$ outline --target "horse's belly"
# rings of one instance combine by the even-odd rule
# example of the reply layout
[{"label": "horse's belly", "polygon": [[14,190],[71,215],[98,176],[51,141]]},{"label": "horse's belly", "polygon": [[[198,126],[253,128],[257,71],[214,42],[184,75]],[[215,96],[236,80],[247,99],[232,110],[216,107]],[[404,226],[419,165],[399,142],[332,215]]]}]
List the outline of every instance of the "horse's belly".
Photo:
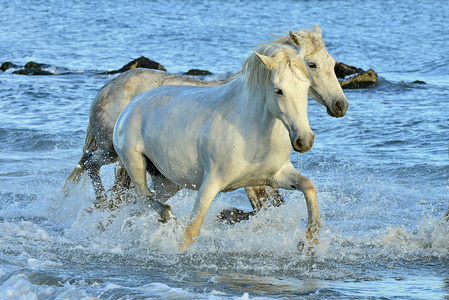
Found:
[{"label": "horse's belly", "polygon": [[149,158],[162,175],[171,181],[189,189],[197,189],[201,186],[203,179],[203,173],[204,173],[202,169],[187,165],[183,162],[176,159],[171,159],[167,155],[160,159],[158,158]]},{"label": "horse's belly", "polygon": [[255,186],[270,185],[270,180],[275,174],[279,172],[279,168],[275,167],[269,168],[265,165],[260,164],[258,165],[248,165],[245,169],[235,170],[229,173],[237,173],[238,175],[231,178],[227,181],[227,185],[223,190],[224,192],[235,190],[239,188],[251,186]]},{"label": "horse's belly", "polygon": [[204,172],[202,165],[199,161],[196,151],[192,151],[192,146],[183,145],[182,147],[174,143],[170,143],[170,138],[165,139],[157,142],[155,141],[149,142],[145,147],[145,154],[164,177],[168,178],[169,180],[189,189],[198,189],[202,182]]}]

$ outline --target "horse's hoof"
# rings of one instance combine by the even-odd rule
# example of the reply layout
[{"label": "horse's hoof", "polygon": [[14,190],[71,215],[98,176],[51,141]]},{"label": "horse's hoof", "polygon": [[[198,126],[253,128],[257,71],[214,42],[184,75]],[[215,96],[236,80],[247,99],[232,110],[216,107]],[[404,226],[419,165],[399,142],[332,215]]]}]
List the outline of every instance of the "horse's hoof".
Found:
[{"label": "horse's hoof", "polygon": [[310,241],[315,240],[317,239],[313,237],[319,233],[319,230],[320,226],[311,226],[313,227],[308,227],[306,230],[306,238]]},{"label": "horse's hoof", "polygon": [[297,245],[297,248],[300,253],[302,253],[305,247],[305,243],[301,240],[300,240]]},{"label": "horse's hoof", "polygon": [[187,251],[187,249],[191,246],[189,245],[193,242],[188,241],[184,241],[179,247],[178,250],[179,252],[183,252]]},{"label": "horse's hoof", "polygon": [[197,236],[191,236],[190,234],[186,233],[184,236],[184,240],[180,246],[179,247],[179,251],[181,252],[185,252],[195,240],[196,240]]},{"label": "horse's hoof", "polygon": [[309,255],[314,255],[315,251],[315,247],[319,244],[318,238],[316,237],[319,233],[321,226],[320,224],[314,224],[316,225],[308,226],[308,228],[307,226],[305,238],[306,236],[306,242],[305,242],[301,240],[298,242],[297,249],[298,249],[300,253],[303,253],[305,249],[306,250],[306,254]]},{"label": "horse's hoof", "polygon": [[233,224],[238,223],[244,220],[249,220],[250,217],[255,215],[257,213],[253,212],[245,212],[236,208],[232,208],[230,209],[222,210],[218,216],[219,220],[227,222],[229,224]]},{"label": "horse's hoof", "polygon": [[172,211],[172,208],[168,205],[164,205],[161,214],[161,219],[157,220],[162,223],[166,223],[171,220],[176,220],[176,219]]},{"label": "horse's hoof", "polygon": [[318,244],[318,240],[316,239],[312,239],[314,240],[309,240],[306,242],[300,240],[297,245],[297,248],[300,254],[303,254],[307,256],[313,256],[315,255],[316,247]]}]

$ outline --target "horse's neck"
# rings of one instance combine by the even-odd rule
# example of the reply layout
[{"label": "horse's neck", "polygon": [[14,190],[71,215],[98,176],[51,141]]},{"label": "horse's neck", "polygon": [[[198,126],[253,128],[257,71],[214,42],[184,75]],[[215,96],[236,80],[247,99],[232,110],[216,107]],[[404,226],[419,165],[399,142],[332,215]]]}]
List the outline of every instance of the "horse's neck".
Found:
[{"label": "horse's neck", "polygon": [[277,123],[280,122],[277,118],[272,115],[268,109],[265,88],[258,88],[250,90],[246,89],[244,77],[239,77],[239,83],[241,86],[239,95],[235,97],[236,101],[235,106],[235,113],[238,113],[243,126],[248,130],[258,130],[257,135],[266,135],[267,132],[271,132]]}]

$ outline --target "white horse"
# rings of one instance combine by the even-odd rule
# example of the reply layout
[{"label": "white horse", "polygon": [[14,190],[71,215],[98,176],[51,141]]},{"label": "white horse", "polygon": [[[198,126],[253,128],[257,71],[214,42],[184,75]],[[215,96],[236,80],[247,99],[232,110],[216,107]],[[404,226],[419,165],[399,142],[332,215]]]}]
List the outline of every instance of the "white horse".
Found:
[{"label": "white horse", "polygon": [[[118,117],[125,106],[136,96],[143,92],[158,86],[169,85],[218,86],[228,81],[211,82],[194,79],[189,77],[145,69],[135,69],[126,72],[105,85],[98,93],[91,106],[86,138],[82,158],[67,179],[65,185],[65,190],[68,194],[69,185],[79,182],[86,169],[92,181],[97,200],[96,204],[105,205],[106,192],[101,182],[100,173],[101,166],[118,161],[118,157],[112,145],[112,132]],[[290,32],[288,36],[278,37],[275,43],[288,44],[298,48],[302,46],[306,54],[305,59],[309,66],[312,79],[309,94],[318,102],[326,107],[329,115],[336,117],[343,117],[347,109],[348,103],[334,72],[335,61],[328,53],[323,42],[320,29],[317,24],[312,30],[302,30],[295,33]],[[273,204],[278,205],[282,201],[279,192],[268,187],[247,187],[246,191],[254,211],[258,211],[267,200],[267,195],[269,195]],[[123,167],[119,164],[112,190],[116,191],[121,189],[129,184],[129,179]]]},{"label": "white horse", "polygon": [[147,172],[162,181],[165,187],[176,192],[182,187],[198,190],[190,221],[188,225],[180,248],[185,251],[197,237],[207,210],[218,193],[234,190],[241,187],[267,185],[274,188],[295,189],[304,192],[308,210],[308,237],[312,239],[320,224],[320,219],[315,187],[312,181],[297,172],[290,161],[291,151],[304,152],[311,150],[314,140],[314,134],[310,128],[307,115],[308,95],[310,84],[309,68],[304,59],[306,50],[299,51],[283,44],[268,44],[260,47],[245,61],[240,76],[223,85],[214,87],[176,86],[162,86],[143,93],[132,100],[124,109],[117,120],[113,134],[114,147],[129,175],[139,197],[148,200],[151,207],[161,215],[163,222],[173,217],[171,207],[156,200],[147,185]]}]

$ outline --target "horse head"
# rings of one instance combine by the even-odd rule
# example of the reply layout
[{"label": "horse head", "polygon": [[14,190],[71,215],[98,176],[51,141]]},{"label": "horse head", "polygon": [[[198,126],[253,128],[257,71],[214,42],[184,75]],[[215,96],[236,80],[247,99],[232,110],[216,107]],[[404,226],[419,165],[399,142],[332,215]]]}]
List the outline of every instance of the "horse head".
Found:
[{"label": "horse head", "polygon": [[291,143],[294,150],[298,152],[307,152],[312,148],[314,141],[314,134],[310,128],[307,114],[308,100],[308,92],[310,85],[309,73],[308,68],[304,60],[298,52],[290,46],[282,45],[276,47],[271,47],[259,48],[255,53],[259,60],[259,64],[268,72],[263,75],[259,74],[259,78],[265,81],[263,84],[265,88],[268,109],[273,116],[279,119],[288,130]]},{"label": "horse head", "polygon": [[278,37],[274,42],[292,44],[302,51],[306,62],[310,70],[311,82],[309,93],[313,99],[327,108],[328,114],[334,117],[344,117],[348,107],[348,102],[339,83],[334,70],[335,62],[333,58],[327,51],[322,38],[321,30],[317,24],[312,30],[301,30],[296,32],[290,31],[288,37]]}]

